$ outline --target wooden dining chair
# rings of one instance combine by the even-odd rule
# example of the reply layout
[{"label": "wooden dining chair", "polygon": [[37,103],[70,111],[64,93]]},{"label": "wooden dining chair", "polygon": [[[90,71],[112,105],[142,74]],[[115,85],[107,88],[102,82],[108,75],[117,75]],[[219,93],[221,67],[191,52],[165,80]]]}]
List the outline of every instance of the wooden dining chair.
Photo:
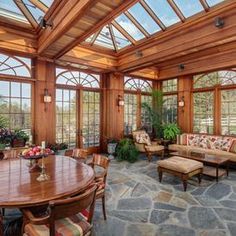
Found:
[{"label": "wooden dining chair", "polygon": [[[96,192],[98,187],[97,184],[92,184],[90,188],[80,195],[66,199],[50,201],[47,211],[43,215],[41,212],[40,216],[36,216],[28,209],[22,209],[23,217],[24,218],[23,229],[24,235],[29,236],[43,236],[48,235],[52,236],[59,235],[83,235],[87,236],[91,234],[92,225],[92,221],[96,196]],[[88,219],[80,213],[88,208],[89,210]]]},{"label": "wooden dining chair", "polygon": [[65,155],[66,156],[68,156],[80,161],[84,161],[82,162],[86,163],[88,156],[88,150],[84,149],[75,148],[75,149],[66,150]]},{"label": "wooden dining chair", "polygon": [[[105,201],[105,192],[106,182],[108,170],[110,159],[107,157],[103,155],[97,154],[93,154],[93,158],[91,163],[88,164],[94,169],[95,173],[95,181],[98,185],[98,189],[96,195],[96,199],[102,199],[102,204],[103,210],[104,220],[106,220],[106,216]],[[103,169],[99,171],[98,171],[96,167],[101,168]]]}]

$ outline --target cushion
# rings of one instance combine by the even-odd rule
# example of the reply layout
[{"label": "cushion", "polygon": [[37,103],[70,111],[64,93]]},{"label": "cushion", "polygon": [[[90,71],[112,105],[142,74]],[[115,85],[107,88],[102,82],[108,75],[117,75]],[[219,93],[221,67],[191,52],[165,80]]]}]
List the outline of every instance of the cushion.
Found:
[{"label": "cushion", "polygon": [[183,134],[181,135],[180,136],[180,140],[179,141],[181,145],[187,145],[187,134]]},{"label": "cushion", "polygon": [[145,146],[145,149],[150,152],[156,152],[164,150],[164,146],[160,145],[153,145],[149,146]]},{"label": "cushion", "polygon": [[233,139],[231,144],[229,152],[236,153],[236,139]]},{"label": "cushion", "polygon": [[199,135],[193,134],[188,134],[187,137],[187,145],[190,146],[194,146],[198,147],[199,146],[199,142],[200,140]]},{"label": "cushion", "polygon": [[148,145],[151,145],[151,141],[149,135],[146,133],[141,133],[139,134],[138,134],[135,136],[135,140],[136,142]]},{"label": "cushion", "polygon": [[189,173],[198,169],[203,168],[203,163],[194,160],[186,159],[188,158],[184,158],[177,156],[173,156],[173,157],[163,160],[158,161],[158,165],[161,167],[171,170],[176,171],[182,173]]},{"label": "cushion", "polygon": [[[85,235],[90,231],[92,227],[84,218],[81,214],[77,214],[77,215],[70,217],[58,220],[55,223],[56,236],[81,236]],[[25,232],[27,235],[42,236],[49,236],[49,226],[45,225],[41,225],[27,224],[25,227]]]}]

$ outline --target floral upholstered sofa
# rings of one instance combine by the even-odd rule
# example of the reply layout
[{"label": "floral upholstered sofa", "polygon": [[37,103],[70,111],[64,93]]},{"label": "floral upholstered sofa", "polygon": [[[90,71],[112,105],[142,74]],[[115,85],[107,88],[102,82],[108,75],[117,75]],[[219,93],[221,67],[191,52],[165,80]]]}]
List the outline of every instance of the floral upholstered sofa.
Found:
[{"label": "floral upholstered sofa", "polygon": [[211,135],[203,134],[198,134],[184,133],[177,138],[177,144],[173,144],[169,145],[169,150],[172,151],[179,151],[183,150],[188,151],[203,152],[207,154],[212,154],[217,155],[221,157],[229,157],[232,162],[236,163],[236,137],[222,136]]}]

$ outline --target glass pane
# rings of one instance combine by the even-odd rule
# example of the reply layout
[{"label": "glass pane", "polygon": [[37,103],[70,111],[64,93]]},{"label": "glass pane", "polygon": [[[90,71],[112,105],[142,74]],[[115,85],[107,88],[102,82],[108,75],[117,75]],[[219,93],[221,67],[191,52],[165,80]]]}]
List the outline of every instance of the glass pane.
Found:
[{"label": "glass pane", "polygon": [[24,0],[24,2],[23,0],[24,4],[26,7],[30,12],[36,21],[39,23],[44,16],[46,14],[34,5],[28,0]]},{"label": "glass pane", "polygon": [[161,30],[160,28],[146,11],[141,5],[142,4],[138,3],[136,4],[128,10],[144,29],[150,34],[152,34],[156,32]]},{"label": "glass pane", "polygon": [[152,90],[152,83],[151,81],[141,80],[143,79],[138,79],[130,77],[125,77],[125,84],[124,86],[126,90],[133,90],[135,91],[139,90],[145,92],[151,92]]},{"label": "glass pane", "polygon": [[127,33],[131,35],[135,40],[139,40],[145,37],[142,33],[124,14],[122,14],[115,19],[118,24],[125,30],[127,31]]},{"label": "glass pane", "polygon": [[162,82],[162,91],[165,92],[175,92],[177,91],[178,81],[177,79],[172,79],[170,80],[166,80]]},{"label": "glass pane", "polygon": [[169,123],[176,123],[177,121],[177,114],[178,108],[177,99],[177,95],[165,95],[163,98],[163,103],[164,101],[163,108],[163,119],[164,123],[168,124]]},{"label": "glass pane", "polygon": [[177,16],[172,8],[168,3],[166,0],[145,0],[150,7],[159,18],[164,24],[167,27],[176,23],[180,21],[179,17]]},{"label": "glass pane", "polygon": [[108,26],[105,26],[102,30],[101,32],[96,39],[94,43],[95,44],[103,46],[111,49],[115,49],[112,41],[110,32],[108,28]]},{"label": "glass pane", "polygon": [[40,0],[40,2],[41,2],[48,7],[50,7],[52,4],[54,0]]},{"label": "glass pane", "polygon": [[21,95],[21,84],[20,83],[12,82],[11,85],[11,96],[14,97],[20,97]]},{"label": "glass pane", "polygon": [[235,104],[236,96],[236,91],[235,89],[233,90],[227,90],[221,91],[221,133],[224,135],[236,135],[236,102]]},{"label": "glass pane", "polygon": [[1,86],[0,87],[0,97],[4,96],[5,98],[5,96],[8,97],[10,96],[10,83],[5,81],[0,81]]},{"label": "glass pane", "polygon": [[213,114],[214,110],[214,92],[202,92],[200,93],[194,93],[193,95],[194,109],[194,116],[193,131],[199,133],[205,133],[212,134],[214,130],[213,129],[214,118]]},{"label": "glass pane", "polygon": [[207,2],[210,7],[215,5],[224,1],[225,0],[207,0]]},{"label": "glass pane", "polygon": [[189,17],[195,14],[204,10],[204,8],[203,7],[199,1],[200,0],[174,0],[174,1],[179,8],[182,12],[185,17]]},{"label": "glass pane", "polygon": [[117,47],[119,49],[123,48],[131,44],[131,42],[126,38],[113,26],[111,26],[113,31]]},{"label": "glass pane", "polygon": [[0,0],[0,16],[2,16],[13,19],[14,20],[22,22],[29,24],[28,20],[27,20],[23,14],[16,5],[13,0]]},{"label": "glass pane", "polygon": [[[141,123],[142,129],[145,129],[150,135],[152,132],[152,126],[151,119],[149,115],[149,114],[146,109],[142,106],[141,109]],[[141,102],[142,104],[145,103],[149,105],[149,107],[152,107],[152,97],[148,95],[142,95],[141,98]]]}]

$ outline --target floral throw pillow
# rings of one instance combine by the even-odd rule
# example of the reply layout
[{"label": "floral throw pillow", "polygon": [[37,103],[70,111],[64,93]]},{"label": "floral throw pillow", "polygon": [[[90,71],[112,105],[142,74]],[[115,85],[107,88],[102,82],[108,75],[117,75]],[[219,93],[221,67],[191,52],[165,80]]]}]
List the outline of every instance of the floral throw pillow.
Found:
[{"label": "floral throw pillow", "polygon": [[151,145],[151,141],[149,135],[145,133],[139,133],[141,134],[137,134],[136,137],[136,142],[148,145]]},{"label": "floral throw pillow", "polygon": [[228,151],[229,151],[230,148],[232,143],[232,138],[228,137],[214,136],[209,136],[209,140],[211,145],[211,149],[217,150]]},{"label": "floral throw pillow", "polygon": [[191,134],[190,133],[187,137],[187,145],[190,146],[198,147],[199,145],[199,135]]}]

